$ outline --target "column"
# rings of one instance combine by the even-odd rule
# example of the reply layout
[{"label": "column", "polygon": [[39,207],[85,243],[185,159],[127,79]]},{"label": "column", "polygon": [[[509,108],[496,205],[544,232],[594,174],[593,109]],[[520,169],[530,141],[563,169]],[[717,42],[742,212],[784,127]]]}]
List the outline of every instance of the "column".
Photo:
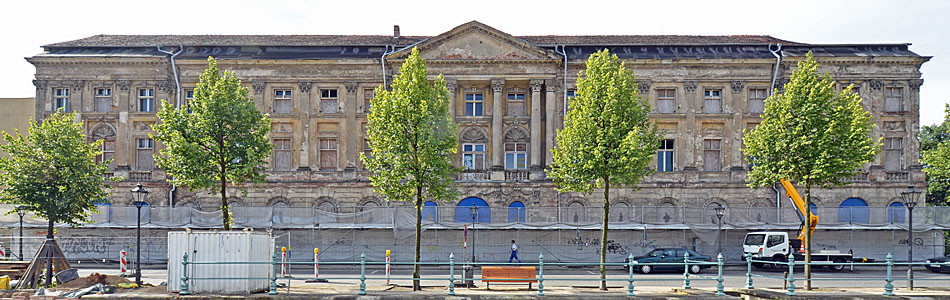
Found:
[{"label": "column", "polygon": [[546,111],[545,151],[543,155],[545,158],[545,165],[550,166],[553,162],[553,157],[550,151],[553,149],[555,141],[555,120],[557,99],[556,98],[556,92],[558,88],[557,84],[557,80],[551,79],[545,80],[546,94]]},{"label": "column", "polygon": [[116,143],[115,147],[116,151],[114,160],[116,167],[116,176],[127,176],[131,163],[131,151],[135,150],[129,145],[133,143],[131,132],[131,125],[129,121],[129,114],[132,109],[130,105],[131,80],[116,80],[118,90],[114,90],[113,97],[118,98],[118,103],[119,119],[116,125]]},{"label": "column", "polygon": [[311,94],[312,82],[308,81],[298,81],[298,86],[301,96],[299,105],[296,111],[300,113],[300,129],[302,132],[302,138],[300,142],[299,161],[298,171],[308,172],[311,170],[309,157],[310,155],[310,138],[311,116]]},{"label": "column", "polygon": [[542,149],[541,145],[542,141],[541,136],[541,91],[543,83],[543,80],[530,80],[529,84],[531,92],[530,105],[531,103],[530,126],[530,170],[534,173],[542,170],[541,159],[542,155],[541,150]]},{"label": "column", "polygon": [[504,161],[503,144],[503,103],[502,94],[505,83],[505,79],[492,79],[491,83],[491,87],[493,94],[492,103],[492,135],[491,139],[492,143],[492,163],[491,170],[493,171],[491,175],[491,180],[504,180],[503,165]]},{"label": "column", "polygon": [[346,94],[343,98],[345,102],[340,106],[344,113],[345,117],[340,136],[343,143],[342,150],[345,155],[346,162],[344,170],[355,172],[358,158],[357,150],[361,147],[359,131],[355,115],[358,98],[358,82],[354,80],[349,80],[344,82]]},{"label": "column", "polygon": [[451,119],[454,121],[456,117],[456,102],[457,80],[454,78],[446,78],[446,87],[448,91],[448,108]]}]

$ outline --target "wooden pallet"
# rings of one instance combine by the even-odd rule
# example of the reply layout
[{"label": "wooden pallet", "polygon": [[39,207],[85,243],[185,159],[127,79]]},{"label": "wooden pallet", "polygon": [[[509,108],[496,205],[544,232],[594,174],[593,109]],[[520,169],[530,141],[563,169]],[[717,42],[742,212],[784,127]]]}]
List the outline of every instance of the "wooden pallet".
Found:
[{"label": "wooden pallet", "polygon": [[0,261],[0,276],[9,276],[14,279],[20,278],[28,267],[31,262],[29,261]]}]

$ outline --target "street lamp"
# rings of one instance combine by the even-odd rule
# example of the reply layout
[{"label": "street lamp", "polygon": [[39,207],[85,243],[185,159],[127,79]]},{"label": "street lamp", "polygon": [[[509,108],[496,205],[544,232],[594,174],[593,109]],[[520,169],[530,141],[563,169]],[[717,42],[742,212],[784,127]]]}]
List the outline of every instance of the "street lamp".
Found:
[{"label": "street lamp", "polygon": [[24,260],[23,255],[24,255],[23,248],[23,219],[26,213],[26,207],[24,206],[17,206],[15,209],[19,217],[19,258],[22,262]]},{"label": "street lamp", "polygon": [[722,227],[722,219],[724,215],[725,211],[725,207],[718,203],[717,202],[717,206],[715,208],[716,215],[718,219],[718,251],[720,255],[722,252],[722,233],[721,235]]},{"label": "street lamp", "polygon": [[476,240],[477,234],[477,230],[475,226],[477,224],[478,218],[478,210],[477,206],[473,203],[471,207],[469,209],[473,219],[473,225],[472,258],[472,262],[474,263],[476,262],[475,251]]},{"label": "street lamp", "polygon": [[143,202],[149,192],[139,183],[136,187],[130,191],[133,197],[134,203],[137,209],[137,229],[136,234],[137,238],[136,243],[136,264],[136,283],[138,286],[142,286],[141,277],[141,266],[140,268],[141,257],[141,208],[149,203]]},{"label": "street lamp", "polygon": [[[913,247],[914,243],[913,236],[913,210],[917,204],[917,200],[923,191],[917,190],[911,184],[906,191],[901,192],[902,201],[904,206],[908,209],[908,262],[913,263]],[[913,266],[908,263],[907,279],[908,277],[908,288],[913,291]]]}]

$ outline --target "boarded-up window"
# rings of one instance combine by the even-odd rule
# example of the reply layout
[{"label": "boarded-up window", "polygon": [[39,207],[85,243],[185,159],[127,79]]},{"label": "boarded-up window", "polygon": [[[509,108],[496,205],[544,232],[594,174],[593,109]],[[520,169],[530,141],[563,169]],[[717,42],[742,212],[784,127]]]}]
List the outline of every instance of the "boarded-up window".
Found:
[{"label": "boarded-up window", "polygon": [[292,112],[293,107],[292,98],[292,90],[275,90],[274,105],[274,113],[288,113]]},{"label": "boarded-up window", "polygon": [[885,112],[899,112],[903,111],[902,106],[902,88],[898,87],[886,87],[885,90]]},{"label": "boarded-up window", "polygon": [[291,139],[287,138],[283,138],[279,139],[274,139],[274,171],[291,171],[292,152],[292,148]]},{"label": "boarded-up window", "polygon": [[748,113],[755,113],[760,114],[764,112],[764,101],[767,97],[767,89],[749,89],[749,102]]},{"label": "boarded-up window", "polygon": [[152,139],[144,138],[136,139],[136,169],[144,171],[152,170],[154,165],[153,161],[154,143]]},{"label": "boarded-up window", "polygon": [[884,164],[885,170],[890,171],[899,171],[903,169],[902,162],[903,147],[902,146],[902,137],[893,137],[891,138],[885,138],[884,142],[885,154],[885,159]]},{"label": "boarded-up window", "polygon": [[518,116],[525,115],[525,94],[521,93],[508,93],[507,96],[507,115]]},{"label": "boarded-up window", "polygon": [[338,98],[337,89],[321,89],[321,101],[320,99],[322,113],[337,113],[339,108],[338,103]]},{"label": "boarded-up window", "polygon": [[365,89],[363,95],[364,93],[364,99],[363,112],[366,113],[370,113],[371,109],[371,100],[375,98],[375,91],[372,89]]},{"label": "boarded-up window", "polygon": [[704,171],[721,171],[721,140],[717,139],[707,139],[703,141],[704,150],[703,155],[703,159]]},{"label": "boarded-up window", "polygon": [[675,89],[657,89],[657,113],[675,113]]},{"label": "boarded-up window", "polygon": [[320,166],[321,170],[335,170],[337,167],[337,139],[333,138],[325,138],[319,140]]},{"label": "boarded-up window", "polygon": [[112,94],[111,88],[97,88],[95,91],[95,112],[108,112],[112,110]]},{"label": "boarded-up window", "polygon": [[717,90],[705,90],[704,97],[704,113],[722,113],[721,103],[722,99],[721,98],[721,90],[715,89]]}]

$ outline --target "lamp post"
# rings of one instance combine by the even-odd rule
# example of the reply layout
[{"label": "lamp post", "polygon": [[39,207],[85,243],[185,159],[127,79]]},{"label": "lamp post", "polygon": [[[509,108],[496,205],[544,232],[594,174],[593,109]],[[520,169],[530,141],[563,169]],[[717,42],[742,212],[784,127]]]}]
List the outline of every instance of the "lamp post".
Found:
[{"label": "lamp post", "polygon": [[26,207],[22,206],[17,206],[16,209],[15,209],[19,217],[19,258],[22,262],[23,258],[24,253],[23,250],[23,219],[26,213]]},{"label": "lamp post", "polygon": [[142,206],[149,205],[144,201],[148,193],[148,191],[139,183],[136,187],[130,191],[133,197],[137,210],[136,250],[135,248],[136,256],[135,264],[136,268],[135,281],[138,286],[142,286],[141,277],[141,268],[140,264],[141,260],[141,211]]},{"label": "lamp post", "polygon": [[[908,262],[913,263],[913,248],[914,244],[913,233],[913,210],[917,204],[917,200],[923,191],[916,190],[911,184],[906,191],[901,192],[902,201],[904,205],[908,210]],[[908,288],[913,291],[913,265],[908,264],[907,276],[908,280]]]},{"label": "lamp post", "polygon": [[717,205],[715,208],[716,215],[718,219],[718,233],[718,253],[721,254],[722,252],[722,219],[724,215],[725,209],[725,207],[720,204],[717,203]]},{"label": "lamp post", "polygon": [[477,233],[477,230],[475,226],[477,224],[478,218],[478,209],[476,205],[472,203],[472,205],[469,209],[473,219],[473,230],[472,253],[472,262],[475,263],[476,261],[476,254],[475,249]]}]

